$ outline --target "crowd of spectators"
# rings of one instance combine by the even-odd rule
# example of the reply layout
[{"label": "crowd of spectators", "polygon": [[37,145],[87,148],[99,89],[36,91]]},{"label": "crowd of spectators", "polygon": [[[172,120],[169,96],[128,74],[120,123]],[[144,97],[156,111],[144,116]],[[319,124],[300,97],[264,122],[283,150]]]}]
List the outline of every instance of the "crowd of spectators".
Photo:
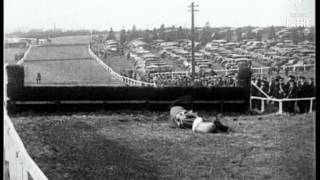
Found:
[{"label": "crowd of spectators", "polygon": [[222,76],[214,75],[210,75],[196,74],[194,78],[194,84],[192,84],[192,77],[188,74],[176,74],[166,73],[168,74],[160,73],[152,73],[154,74],[149,74],[143,77],[142,80],[155,83],[158,87],[168,87],[172,86],[177,87],[187,87],[191,86],[196,87],[235,87],[237,86],[237,82],[236,75],[226,75]]},{"label": "crowd of spectators", "polygon": [[[256,87],[252,86],[251,91],[252,96],[265,97],[265,94],[273,98],[281,99],[286,98],[300,98],[315,97],[315,91],[316,85],[313,77],[307,79],[303,76],[296,77],[292,75],[289,75],[287,81],[285,82],[283,77],[279,76],[275,78],[268,79],[264,77],[257,78],[253,77],[252,80],[260,89],[259,91]],[[297,101],[284,101],[284,110],[290,113],[295,113],[297,112],[304,113],[308,112],[310,104],[310,100],[301,100]],[[253,108],[259,108],[260,104],[260,100],[253,100],[252,104]],[[260,92],[261,89],[264,93]]]}]

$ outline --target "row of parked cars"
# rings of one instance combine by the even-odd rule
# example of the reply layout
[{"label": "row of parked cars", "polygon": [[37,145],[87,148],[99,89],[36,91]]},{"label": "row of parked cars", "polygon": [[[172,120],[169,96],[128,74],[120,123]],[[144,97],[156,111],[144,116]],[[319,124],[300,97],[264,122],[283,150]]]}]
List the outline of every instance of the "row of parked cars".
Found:
[{"label": "row of parked cars", "polygon": [[[240,62],[250,63],[254,66],[280,67],[293,66],[299,66],[305,64],[315,64],[315,42],[304,41],[297,44],[294,44],[292,40],[284,40],[280,41],[274,40],[259,41],[253,40],[243,40],[240,42],[228,42],[225,40],[212,40],[204,46],[201,46],[197,41],[195,44],[196,49],[195,56],[195,67],[196,71],[212,69],[217,69],[216,64],[220,64],[224,69],[237,69]],[[141,38],[128,43],[132,57],[137,65],[137,67],[146,71],[154,70],[152,71],[169,71],[175,68],[161,60],[164,59],[169,59],[190,72],[192,63],[191,60],[191,41],[186,39],[179,40],[172,42],[166,42],[162,40],[157,40],[151,43],[146,43]]]},{"label": "row of parked cars", "polygon": [[151,52],[149,46],[148,48],[148,44],[143,41],[139,39],[136,39],[126,44],[127,53],[127,57],[128,59],[133,61],[135,69],[138,74],[142,74],[155,72],[168,71],[172,71],[173,69],[172,65],[167,64],[160,55],[155,53]]}]

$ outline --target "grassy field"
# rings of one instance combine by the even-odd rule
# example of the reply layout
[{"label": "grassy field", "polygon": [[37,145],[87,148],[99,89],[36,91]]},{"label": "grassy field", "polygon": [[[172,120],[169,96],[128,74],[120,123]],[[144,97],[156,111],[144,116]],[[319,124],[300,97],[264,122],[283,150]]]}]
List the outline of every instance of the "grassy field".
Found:
[{"label": "grassy field", "polygon": [[38,61],[26,62],[24,63],[25,75],[25,84],[27,85],[36,84],[36,76],[39,71],[41,74],[41,85],[50,84],[84,84],[88,85],[92,84],[94,85],[99,84],[118,85],[122,85],[119,81],[112,79],[110,75],[104,70],[102,66],[92,59],[85,60],[73,60],[51,61]]},{"label": "grassy field", "polygon": [[15,64],[18,62],[16,61],[15,60],[15,54],[25,53],[24,52],[29,48],[4,48],[4,59],[6,63],[11,64]]},{"label": "grassy field", "polygon": [[41,73],[41,85],[52,84],[77,84],[94,85],[98,84],[111,85],[123,85],[119,81],[115,80],[104,70],[102,66],[93,59],[88,52],[88,47],[85,45],[68,45],[64,46],[49,46],[33,47],[30,52],[27,56],[24,63],[25,75],[25,85],[34,85],[36,82],[36,77],[38,72]]},{"label": "grassy field", "polygon": [[62,59],[77,59],[91,58],[89,53],[88,52],[88,46],[86,45],[71,45],[69,46],[46,46],[32,47],[32,48],[26,57],[25,61],[32,60],[43,60]]},{"label": "grassy field", "polygon": [[125,56],[114,56],[112,57],[110,56],[106,59],[101,58],[101,60],[115,71],[119,73],[120,73],[121,70],[132,70],[134,69],[134,65],[132,60],[127,60]]},{"label": "grassy field", "polygon": [[[58,179],[92,179],[96,180],[103,179],[215,179],[237,180],[242,179],[250,180],[265,179],[290,180],[308,180],[315,179],[315,114],[291,116],[287,115],[252,116],[231,114],[221,121],[233,128],[235,132],[230,134],[193,134],[191,130],[173,129],[169,128],[167,124],[168,114],[159,112],[101,112],[88,114],[82,113],[53,115],[26,113],[13,115],[12,120],[28,151],[36,162],[48,177],[53,180]],[[206,119],[211,119],[215,112],[198,112]]]},{"label": "grassy field", "polygon": [[90,37],[92,36],[88,35],[81,35],[79,36],[69,36],[59,37],[51,38],[53,44],[65,44],[80,43],[84,43],[89,44],[90,42]]}]

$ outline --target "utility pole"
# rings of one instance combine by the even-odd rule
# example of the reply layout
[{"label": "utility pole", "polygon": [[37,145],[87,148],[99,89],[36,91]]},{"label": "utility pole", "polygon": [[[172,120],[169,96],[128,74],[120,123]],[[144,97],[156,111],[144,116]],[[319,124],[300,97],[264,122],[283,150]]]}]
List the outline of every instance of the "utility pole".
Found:
[{"label": "utility pole", "polygon": [[195,40],[194,33],[194,12],[195,12],[199,11],[195,9],[195,7],[199,7],[199,6],[194,4],[194,2],[193,2],[190,4],[192,5],[187,7],[191,8],[191,39],[192,43],[191,46],[191,50],[192,66],[192,85],[194,85],[195,73],[195,57],[194,53],[195,55],[194,38]]}]

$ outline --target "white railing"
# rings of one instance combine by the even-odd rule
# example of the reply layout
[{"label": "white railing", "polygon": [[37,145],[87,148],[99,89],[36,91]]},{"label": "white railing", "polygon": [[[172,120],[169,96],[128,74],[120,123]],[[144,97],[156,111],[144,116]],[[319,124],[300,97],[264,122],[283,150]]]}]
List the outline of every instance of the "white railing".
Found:
[{"label": "white railing", "polygon": [[297,65],[298,64],[294,65],[284,66],[283,70],[284,68],[288,68],[294,72],[297,71],[297,68],[303,68],[303,71],[306,71],[307,69],[307,67],[313,67],[311,68],[315,69],[315,64],[307,64]]},{"label": "white railing", "polygon": [[4,153],[5,161],[8,162],[8,166],[9,172],[5,172],[8,173],[11,180],[25,180],[30,179],[27,177],[31,176],[33,180],[48,180],[48,179],[37,165],[32,159],[29,155],[24,146],[9,117],[5,111],[4,109]]},{"label": "white railing", "polygon": [[132,86],[147,86],[156,87],[156,84],[154,83],[145,82],[137,80],[123,76],[116,72],[102,61],[90,48],[90,44],[88,47],[89,54],[109,73],[111,74],[111,76],[127,85]]},{"label": "white railing", "polygon": [[175,75],[182,75],[186,76],[190,73],[187,71],[173,71],[171,72],[163,72],[151,73],[154,75],[171,75],[172,79]]},{"label": "white railing", "polygon": [[17,65],[21,65],[24,61],[24,59],[25,59],[27,55],[30,51],[33,46],[34,45],[29,45],[28,49],[27,50],[24,54],[24,55],[17,63]]},{"label": "white railing", "polygon": [[[173,71],[171,72],[161,72],[153,73],[151,74],[158,75],[171,75],[171,76],[173,79],[175,75],[187,75],[191,73],[187,71]],[[261,74],[259,75],[267,74],[268,70],[272,67],[252,67],[252,73],[255,74]],[[217,73],[222,73],[226,75],[230,72],[236,72],[240,69],[238,68],[234,68],[236,69],[214,69],[213,71]],[[296,68],[303,67],[304,71],[306,71],[306,68],[309,67],[313,67],[316,65],[312,64],[303,64],[305,65],[300,65],[284,66],[288,68],[293,68],[294,73],[296,70]]]},{"label": "white railing", "polygon": [[283,99],[269,98],[263,97],[251,96],[250,99],[250,109],[252,109],[252,103],[251,101],[255,99],[256,100],[260,100],[261,102],[261,112],[264,112],[265,110],[265,101],[269,101],[278,102],[279,104],[277,113],[280,114],[284,113],[283,112],[283,102],[294,101],[304,101],[308,100],[310,101],[309,112],[310,114],[312,111],[313,106],[313,102],[316,98],[315,97],[301,98],[297,98]]},{"label": "white railing", "polygon": [[13,124],[10,118],[7,113],[6,107],[8,99],[7,94],[7,77],[6,68],[7,64],[5,64],[4,69],[4,127],[4,156],[5,164],[4,171],[5,177],[9,177],[10,180],[26,180],[31,178],[35,180],[48,180],[48,179],[37,165],[32,159],[29,155],[24,146],[18,134],[15,129]]},{"label": "white railing", "polygon": [[316,98],[315,97],[299,98],[287,98],[281,99],[273,98],[271,97],[267,94],[253,82],[251,82],[252,87],[253,86],[261,92],[265,97],[251,96],[250,97],[250,110],[252,110],[252,100],[260,100],[261,102],[261,104],[260,111],[263,112],[265,111],[265,103],[266,101],[271,102],[269,101],[278,102],[279,104],[277,113],[280,114],[284,113],[283,112],[283,102],[294,101],[304,101],[309,100],[310,102],[309,113],[313,112],[312,111],[313,106],[313,102]]}]

